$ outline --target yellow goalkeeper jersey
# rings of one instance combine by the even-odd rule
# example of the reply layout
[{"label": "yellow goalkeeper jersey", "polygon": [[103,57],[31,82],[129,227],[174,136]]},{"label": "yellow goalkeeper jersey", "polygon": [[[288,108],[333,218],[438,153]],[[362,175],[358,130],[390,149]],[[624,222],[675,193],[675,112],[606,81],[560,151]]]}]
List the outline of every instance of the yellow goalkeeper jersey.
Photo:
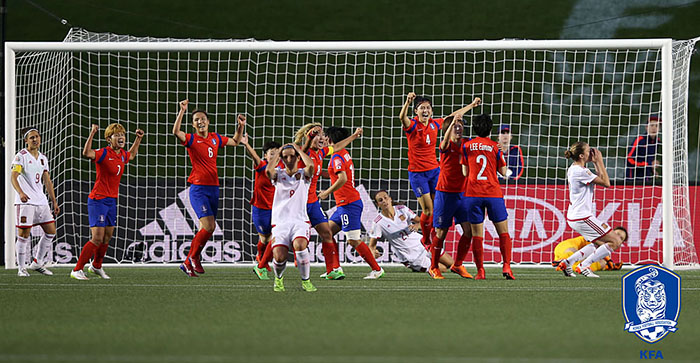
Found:
[{"label": "yellow goalkeeper jersey", "polygon": [[[554,260],[559,261],[567,258],[577,251],[590,243],[585,240],[582,236],[574,238],[565,240],[557,244],[554,251]],[[590,267],[592,271],[606,270],[605,269],[606,264],[604,260],[593,262],[593,264]],[[581,262],[576,262],[571,268],[575,268]]]}]

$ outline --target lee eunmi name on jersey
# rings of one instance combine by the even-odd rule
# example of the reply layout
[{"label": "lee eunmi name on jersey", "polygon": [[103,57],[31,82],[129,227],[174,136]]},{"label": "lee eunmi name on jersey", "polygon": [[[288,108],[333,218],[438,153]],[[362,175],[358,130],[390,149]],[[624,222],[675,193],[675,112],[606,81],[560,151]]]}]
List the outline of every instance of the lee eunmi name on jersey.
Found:
[{"label": "lee eunmi name on jersey", "polygon": [[480,143],[474,143],[469,145],[470,150],[475,151],[481,150],[485,150],[490,152],[493,151],[493,146]]}]

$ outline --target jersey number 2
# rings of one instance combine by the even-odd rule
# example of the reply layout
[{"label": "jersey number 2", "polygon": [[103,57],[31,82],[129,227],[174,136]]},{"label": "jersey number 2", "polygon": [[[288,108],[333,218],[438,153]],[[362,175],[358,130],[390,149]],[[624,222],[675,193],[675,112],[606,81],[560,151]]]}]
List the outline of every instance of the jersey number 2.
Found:
[{"label": "jersey number 2", "polygon": [[479,163],[483,162],[483,164],[477,176],[477,180],[487,180],[487,177],[482,175],[484,172],[486,168],[487,164],[487,159],[485,155],[478,155],[475,162]]}]

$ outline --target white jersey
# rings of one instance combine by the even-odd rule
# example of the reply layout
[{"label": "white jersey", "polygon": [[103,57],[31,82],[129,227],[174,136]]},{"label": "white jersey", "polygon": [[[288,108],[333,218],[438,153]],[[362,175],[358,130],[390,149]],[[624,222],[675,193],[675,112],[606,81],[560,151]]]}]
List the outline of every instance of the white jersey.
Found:
[{"label": "white jersey", "polygon": [[275,192],[272,207],[271,223],[273,226],[291,222],[299,222],[308,223],[309,219],[307,214],[306,207],[310,182],[310,178],[306,178],[303,169],[298,169],[296,173],[291,176],[288,175],[284,168],[276,167],[276,180],[271,181],[272,185],[275,186]]},{"label": "white jersey", "polygon": [[422,235],[409,229],[412,219],[417,215],[407,207],[403,205],[396,205],[394,208],[394,218],[391,219],[380,213],[375,219],[369,234],[370,238],[384,238],[391,245],[393,253],[398,260],[403,263],[417,260],[425,250],[421,242]]},{"label": "white jersey", "polygon": [[567,175],[569,186],[569,199],[570,203],[566,216],[568,220],[579,220],[587,218],[593,215],[592,202],[594,191],[594,185],[592,182],[597,176],[587,168],[574,164],[567,170]]},{"label": "white jersey", "polygon": [[30,199],[26,202],[21,202],[19,193],[15,193],[15,205],[48,205],[48,199],[44,193],[43,178],[43,173],[48,171],[48,160],[44,154],[40,153],[36,159],[27,149],[23,149],[16,154],[12,162],[12,169],[16,165],[20,165],[22,170],[18,177],[18,183],[22,190]]}]

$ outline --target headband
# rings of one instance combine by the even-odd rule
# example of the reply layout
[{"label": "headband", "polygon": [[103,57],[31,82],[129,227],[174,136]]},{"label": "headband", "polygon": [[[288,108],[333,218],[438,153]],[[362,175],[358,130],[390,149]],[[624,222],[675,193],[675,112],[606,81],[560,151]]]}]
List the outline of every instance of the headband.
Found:
[{"label": "headband", "polygon": [[26,139],[29,133],[33,131],[36,131],[38,134],[39,132],[36,128],[32,128],[25,132],[25,133],[23,137],[23,139]]}]

